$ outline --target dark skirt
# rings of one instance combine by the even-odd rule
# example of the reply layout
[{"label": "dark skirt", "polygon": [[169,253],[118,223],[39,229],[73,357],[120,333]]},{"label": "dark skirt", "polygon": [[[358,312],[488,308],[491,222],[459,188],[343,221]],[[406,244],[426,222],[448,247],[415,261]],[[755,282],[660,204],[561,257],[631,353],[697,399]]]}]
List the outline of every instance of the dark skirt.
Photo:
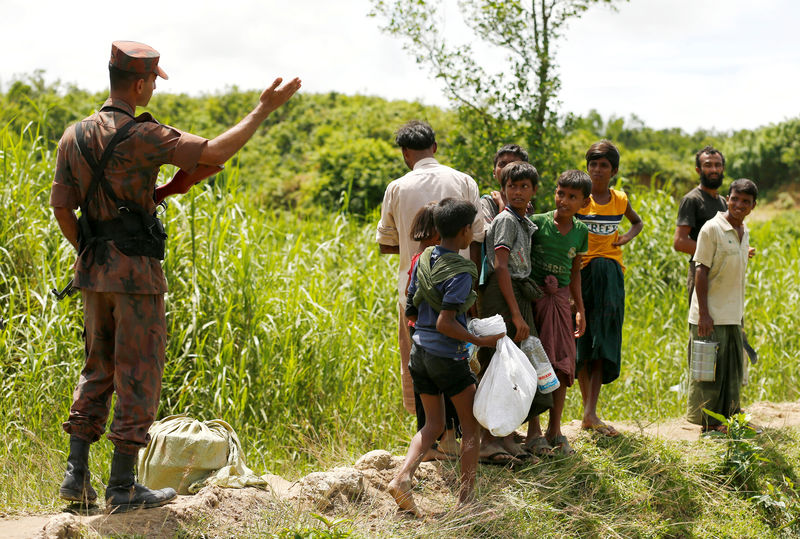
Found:
[{"label": "dark skirt", "polygon": [[[719,346],[716,361],[715,378],[714,382],[696,382],[689,376],[688,410],[687,419],[690,423],[707,426],[719,426],[720,422],[704,413],[703,407],[727,418],[739,412],[740,408],[740,396],[743,374],[743,346],[741,326],[737,325],[714,325],[712,333],[708,340],[717,342]],[[693,340],[698,338],[698,329],[696,325],[690,324],[691,336]]]},{"label": "dark skirt", "polygon": [[586,331],[577,341],[577,371],[587,364],[594,361],[602,361],[602,384],[609,384],[620,376],[622,330],[625,300],[624,279],[622,269],[616,261],[605,258],[594,258],[581,271],[581,280],[582,294],[586,316]]}]

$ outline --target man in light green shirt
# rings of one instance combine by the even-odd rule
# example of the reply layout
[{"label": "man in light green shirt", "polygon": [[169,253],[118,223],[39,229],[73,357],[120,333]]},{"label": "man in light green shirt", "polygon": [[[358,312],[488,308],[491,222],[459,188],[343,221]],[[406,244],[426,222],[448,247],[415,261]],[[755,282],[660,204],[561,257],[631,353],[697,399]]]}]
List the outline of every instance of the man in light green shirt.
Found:
[{"label": "man in light green shirt", "polygon": [[704,432],[710,430],[724,431],[725,427],[702,411],[704,407],[727,418],[740,411],[740,391],[743,373],[743,353],[741,323],[743,315],[745,278],[749,249],[749,234],[743,220],[755,207],[757,196],[757,187],[750,179],[738,179],[731,184],[728,199],[728,210],[720,212],[703,226],[699,234],[694,258],[696,265],[695,287],[688,316],[693,340],[701,339],[717,342],[718,347],[714,382],[699,382],[690,378],[688,416],[690,422],[701,425]]}]

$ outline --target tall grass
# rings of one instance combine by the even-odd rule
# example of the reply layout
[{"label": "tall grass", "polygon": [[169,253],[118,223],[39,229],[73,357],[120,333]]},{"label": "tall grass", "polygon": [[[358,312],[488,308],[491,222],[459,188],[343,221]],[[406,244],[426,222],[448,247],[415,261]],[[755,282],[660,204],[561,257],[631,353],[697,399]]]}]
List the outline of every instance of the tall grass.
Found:
[{"label": "tall grass", "polygon": [[[212,185],[199,186],[171,202],[165,218],[169,241],[164,267],[170,288],[167,298],[168,350],[159,416],[184,412],[201,419],[224,418],[239,432],[252,468],[293,476],[378,447],[399,450],[412,431],[413,420],[402,410],[398,372],[393,284],[397,258],[379,255],[374,240],[374,219],[360,223],[338,214],[304,212],[305,218],[287,211],[265,211],[241,188],[236,168],[225,171]],[[0,425],[5,443],[0,446],[0,497],[8,507],[53,507],[55,489],[61,477],[67,438],[61,430],[82,363],[80,296],[57,303],[48,291],[69,279],[75,252],[61,236],[48,205],[55,153],[32,124],[19,134],[0,129],[0,318]],[[685,379],[686,321],[685,258],[670,249],[677,204],[661,192],[634,193],[633,204],[645,221],[645,231],[625,248],[627,301],[621,379],[602,390],[601,412],[612,419],[655,420],[682,415],[686,395],[669,389]],[[749,269],[747,326],[752,344],[760,351],[761,362],[751,371],[751,385],[745,390],[745,402],[754,399],[796,399],[798,375],[792,361],[800,349],[798,331],[798,234],[788,217],[753,227],[753,242],[759,250]],[[92,452],[92,468],[106,471],[111,444],[101,443]],[[580,401],[577,387],[569,392],[565,419],[579,418]]]}]

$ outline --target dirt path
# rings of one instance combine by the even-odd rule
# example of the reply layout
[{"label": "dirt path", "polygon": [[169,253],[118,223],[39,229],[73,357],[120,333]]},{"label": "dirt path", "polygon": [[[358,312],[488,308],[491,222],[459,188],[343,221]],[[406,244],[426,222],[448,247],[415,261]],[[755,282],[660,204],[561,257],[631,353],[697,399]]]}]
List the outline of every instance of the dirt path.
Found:
[{"label": "dirt path", "polygon": [[[386,486],[403,459],[378,449],[365,455],[351,468],[339,468],[326,472],[316,472],[296,482],[289,482],[278,476],[266,476],[270,484],[268,490],[207,487],[195,496],[179,496],[177,500],[164,507],[118,515],[107,515],[98,510],[95,515],[81,516],[65,513],[0,519],[0,537],[10,539],[80,537],[88,531],[104,535],[141,535],[149,537],[173,537],[181,526],[188,526],[202,520],[204,529],[214,529],[222,536],[236,536],[237,532],[254,526],[261,510],[272,509],[325,511],[334,509],[338,504],[357,500],[362,504],[366,503],[372,517],[379,518],[397,518],[394,502],[386,491]],[[611,422],[619,431],[674,440],[697,440],[700,433],[699,427],[679,419],[658,423]],[[780,403],[760,402],[752,404],[747,410],[756,424],[773,429],[800,426],[800,403]],[[428,485],[429,498],[417,501],[423,510],[443,506],[450,493],[449,485],[454,478],[441,476],[443,468],[431,463],[423,463],[419,472]],[[563,428],[569,439],[578,436],[580,421],[572,421]]]}]

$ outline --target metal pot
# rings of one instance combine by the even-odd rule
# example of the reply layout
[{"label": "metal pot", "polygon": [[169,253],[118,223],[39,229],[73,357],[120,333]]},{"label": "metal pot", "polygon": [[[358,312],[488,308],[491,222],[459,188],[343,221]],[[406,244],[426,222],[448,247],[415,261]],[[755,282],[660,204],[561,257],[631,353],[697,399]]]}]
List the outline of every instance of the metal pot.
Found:
[{"label": "metal pot", "polygon": [[702,382],[711,382],[715,381],[715,373],[718,344],[717,342],[701,340],[693,340],[692,345],[691,372],[693,381]]}]

